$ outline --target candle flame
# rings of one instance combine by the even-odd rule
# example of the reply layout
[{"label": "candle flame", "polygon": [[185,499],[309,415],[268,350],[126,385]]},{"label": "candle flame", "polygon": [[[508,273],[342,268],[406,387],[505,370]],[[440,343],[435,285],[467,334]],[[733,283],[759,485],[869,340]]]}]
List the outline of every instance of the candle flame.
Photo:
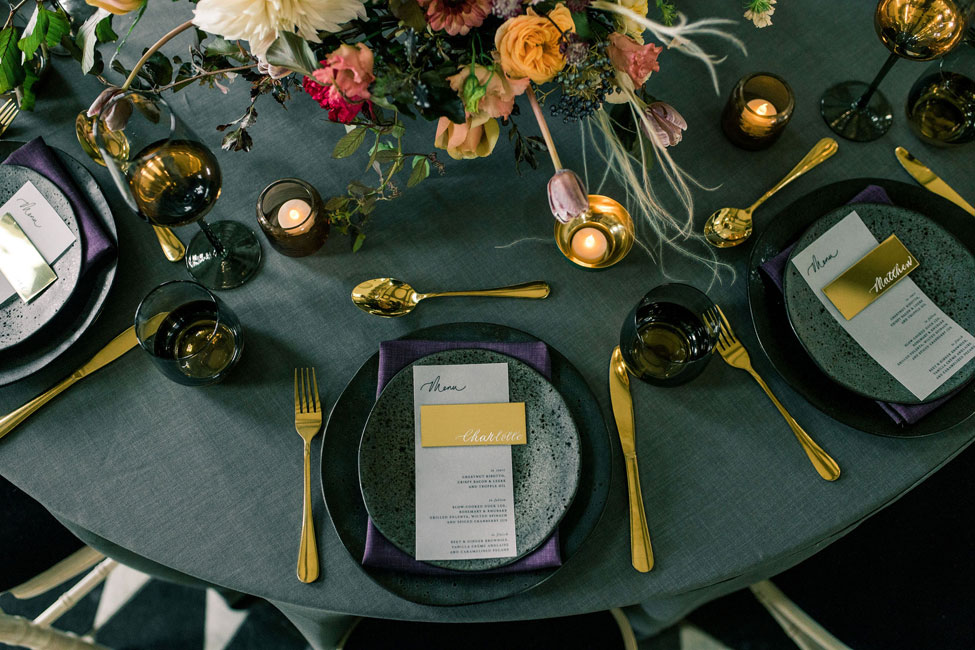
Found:
[{"label": "candle flame", "polygon": [[755,110],[756,113],[760,115],[768,115],[770,111],[771,105],[766,102],[758,106]]},{"label": "candle flame", "polygon": [[587,248],[591,248],[595,247],[596,242],[595,239],[593,235],[588,235],[584,241],[584,243]]},{"label": "candle flame", "polygon": [[300,219],[300,213],[299,211],[295,209],[290,209],[289,214],[290,218],[296,221]]}]

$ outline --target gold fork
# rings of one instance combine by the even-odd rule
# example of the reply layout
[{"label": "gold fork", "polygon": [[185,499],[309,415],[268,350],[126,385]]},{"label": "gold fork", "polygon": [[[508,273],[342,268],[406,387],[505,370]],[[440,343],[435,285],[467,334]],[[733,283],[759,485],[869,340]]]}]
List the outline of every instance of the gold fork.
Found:
[{"label": "gold fork", "polygon": [[19,107],[13,99],[8,99],[0,108],[0,136],[2,136],[15,119],[19,113]]},{"label": "gold fork", "polygon": [[719,306],[715,305],[704,314],[704,318],[713,331],[718,332],[717,350],[725,362],[731,366],[748,372],[762,388],[787,422],[818,473],[824,480],[833,481],[840,477],[840,469],[837,463],[820,447],[815,443],[773,394],[768,386],[753,368],[747,351],[734,333],[730,324]]},{"label": "gold fork", "polygon": [[295,426],[304,443],[304,478],[303,517],[297,571],[298,579],[305,583],[315,582],[319,575],[319,563],[311,505],[310,450],[310,443],[322,427],[322,414],[316,377],[314,368],[295,368]]}]

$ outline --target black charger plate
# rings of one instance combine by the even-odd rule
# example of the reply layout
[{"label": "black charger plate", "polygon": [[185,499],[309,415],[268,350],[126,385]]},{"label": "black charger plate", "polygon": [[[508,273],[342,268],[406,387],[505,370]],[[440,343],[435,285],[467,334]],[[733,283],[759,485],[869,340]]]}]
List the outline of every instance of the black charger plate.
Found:
[{"label": "black charger plate", "polygon": [[[359,489],[357,461],[360,438],[376,398],[378,351],[362,365],[333,406],[324,431],[322,446],[322,483],[325,502],[335,530],[354,561],[374,581],[385,589],[405,599],[424,605],[462,605],[501,599],[529,590],[554,575],[558,567],[522,573],[459,573],[455,575],[421,575],[360,566],[365,546],[367,514]],[[564,356],[549,346],[552,364],[551,382],[563,397],[579,430],[581,467],[578,490],[571,506],[560,524],[559,531],[563,567],[569,562],[598,523],[607,501],[612,471],[610,439],[598,402],[581,375]],[[403,339],[478,342],[538,342],[537,338],[524,332],[500,325],[483,323],[452,323],[425,328],[407,335]]]},{"label": "black charger plate", "polygon": [[[117,269],[117,254],[113,256],[78,286],[69,301],[57,316],[45,328],[45,332],[51,331],[52,335],[42,342],[35,345],[33,340],[0,352],[0,386],[4,386],[40,370],[52,362],[74,344],[92,324],[100,313],[111,288]],[[88,200],[111,238],[117,242],[117,231],[110,207],[94,177],[82,164],[63,151],[54,148],[56,155]],[[25,143],[0,140],[0,159],[4,159]]]},{"label": "black charger plate", "polygon": [[825,214],[845,204],[868,185],[878,185],[886,190],[894,204],[922,213],[956,237],[971,251],[975,251],[975,230],[972,226],[972,217],[953,203],[917,186],[887,179],[861,178],[830,184],[805,195],[783,210],[761,230],[754,244],[749,260],[747,284],[750,311],[758,340],[773,366],[791,386],[817,408],[836,420],[867,433],[893,437],[918,437],[940,432],[963,422],[975,412],[975,383],[965,386],[950,400],[913,425],[898,425],[871,399],[852,393],[829,379],[806,353],[789,322],[782,294],[758,267],[796,241],[808,227]]}]

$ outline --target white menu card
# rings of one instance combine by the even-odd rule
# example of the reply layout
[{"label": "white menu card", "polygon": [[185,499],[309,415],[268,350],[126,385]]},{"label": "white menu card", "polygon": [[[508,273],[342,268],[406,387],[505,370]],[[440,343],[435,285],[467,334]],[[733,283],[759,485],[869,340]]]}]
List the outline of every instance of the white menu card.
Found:
[{"label": "white menu card", "polygon": [[431,447],[421,447],[421,405],[494,403],[509,402],[507,363],[414,366],[415,456],[416,482],[416,560],[455,560],[517,556],[515,532],[511,447],[503,445]]},{"label": "white menu card", "polygon": [[[9,213],[14,219],[47,263],[51,265],[66,251],[75,240],[75,236],[55,210],[31,182],[27,182],[6,202],[0,208],[0,214]],[[0,276],[0,304],[17,293],[1,273]]]},{"label": "white menu card", "polygon": [[866,352],[921,401],[925,399],[971,359],[975,358],[975,338],[950,318],[908,277],[902,279],[852,319],[846,320],[821,289],[876,247],[879,243],[854,210],[792,259],[793,263],[830,314],[857,342]]}]

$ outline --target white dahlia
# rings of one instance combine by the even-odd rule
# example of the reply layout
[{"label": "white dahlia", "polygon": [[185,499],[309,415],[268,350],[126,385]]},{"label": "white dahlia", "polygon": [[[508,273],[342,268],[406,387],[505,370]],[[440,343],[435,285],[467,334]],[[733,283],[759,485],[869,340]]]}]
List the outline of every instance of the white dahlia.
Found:
[{"label": "white dahlia", "polygon": [[253,54],[262,57],[277,37],[279,31],[297,32],[302,38],[314,42],[320,42],[317,31],[337,32],[342,24],[358,17],[365,18],[364,0],[200,0],[195,8],[193,23],[204,31],[222,36],[230,40],[243,39],[248,41]]}]

